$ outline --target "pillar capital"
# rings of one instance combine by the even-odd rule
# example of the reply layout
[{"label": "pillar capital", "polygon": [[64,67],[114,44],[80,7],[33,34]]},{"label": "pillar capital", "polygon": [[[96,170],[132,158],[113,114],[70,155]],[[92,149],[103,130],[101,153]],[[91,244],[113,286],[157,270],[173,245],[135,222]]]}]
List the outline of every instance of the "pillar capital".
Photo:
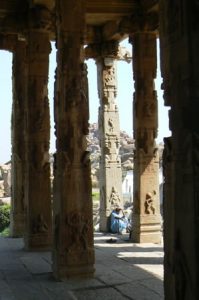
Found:
[{"label": "pillar capital", "polygon": [[0,34],[0,49],[3,50],[11,51],[12,52],[16,49],[18,40],[18,36],[15,34]]},{"label": "pillar capital", "polygon": [[158,11],[155,11],[147,12],[140,8],[138,8],[130,18],[125,18],[121,21],[120,26],[124,32],[128,33],[129,35],[129,39],[130,43],[132,38],[134,34],[141,32],[152,32],[156,34],[157,36],[157,31],[159,23],[159,20]]},{"label": "pillar capital", "polygon": [[89,44],[85,49],[85,56],[87,59],[90,58],[96,59],[105,58],[116,58],[118,54],[118,49],[119,45],[118,41],[117,41],[114,40],[106,42]]},{"label": "pillar capital", "polygon": [[52,15],[51,11],[44,7],[37,5],[39,6],[35,6],[29,10],[29,17],[28,21],[29,25],[29,30],[35,30],[39,31],[48,32],[52,31],[53,21]]}]

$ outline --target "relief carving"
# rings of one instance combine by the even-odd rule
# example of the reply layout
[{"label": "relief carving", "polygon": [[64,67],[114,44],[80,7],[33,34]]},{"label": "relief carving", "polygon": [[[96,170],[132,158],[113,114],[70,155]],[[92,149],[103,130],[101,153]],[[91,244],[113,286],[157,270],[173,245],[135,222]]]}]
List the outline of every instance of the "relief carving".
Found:
[{"label": "relief carving", "polygon": [[44,142],[42,143],[37,145],[33,145],[32,147],[31,154],[31,159],[32,163],[31,165],[33,170],[36,170],[37,172],[44,171],[48,171],[49,165],[50,167],[49,158],[49,151],[48,153],[49,146],[48,142]]},{"label": "relief carving", "polygon": [[153,193],[149,192],[146,194],[146,198],[144,204],[145,210],[145,214],[153,214],[154,216],[155,212],[155,208],[154,204],[155,200],[154,202],[155,199],[154,198],[156,194],[156,191],[151,192]]},{"label": "relief carving", "polygon": [[117,192],[115,187],[113,185],[110,196],[109,201],[110,202],[112,206],[116,206],[120,204],[121,200],[119,195],[118,192]]},{"label": "relief carving", "polygon": [[106,133],[107,137],[105,140],[105,144],[104,149],[105,158],[106,162],[116,162],[120,163],[119,149],[120,143],[119,145],[119,141],[117,137],[110,136],[107,134]]},{"label": "relief carving", "polygon": [[152,103],[144,102],[142,110],[142,113],[143,117],[149,118],[155,116],[156,111],[156,107],[155,103]]},{"label": "relief carving", "polygon": [[88,247],[88,235],[91,225],[89,220],[85,215],[81,214],[78,212],[72,212],[66,216],[66,225],[69,233],[68,240],[69,238],[69,243],[67,249],[68,252],[72,252],[78,250],[86,250]]},{"label": "relief carving", "polygon": [[58,155],[60,158],[62,166],[65,166],[63,167],[67,168],[71,165],[71,161],[70,160],[67,152],[65,151],[61,151],[57,153],[59,154]]},{"label": "relief carving", "polygon": [[149,130],[145,128],[143,130],[139,130],[137,134],[137,139],[136,137],[138,149],[142,149],[143,150],[145,154],[147,154],[154,151],[155,143],[155,139],[156,135],[155,128],[154,130],[150,129]]},{"label": "relief carving", "polygon": [[108,123],[109,131],[112,132],[113,132],[114,128],[114,124],[112,119],[110,118],[109,117]]},{"label": "relief carving", "polygon": [[37,234],[42,233],[46,233],[48,230],[48,226],[44,219],[44,218],[42,214],[38,214],[38,215],[34,221],[33,219],[33,223],[32,228],[33,233]]},{"label": "relief carving", "polygon": [[104,71],[104,88],[107,88],[116,86],[116,79],[115,68],[113,67],[109,67],[111,68],[106,68]]}]

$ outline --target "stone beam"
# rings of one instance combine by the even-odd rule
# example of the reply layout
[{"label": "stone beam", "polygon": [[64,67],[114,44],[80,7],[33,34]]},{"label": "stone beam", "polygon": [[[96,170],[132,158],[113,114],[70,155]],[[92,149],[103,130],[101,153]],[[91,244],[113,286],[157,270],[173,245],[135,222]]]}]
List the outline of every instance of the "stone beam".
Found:
[{"label": "stone beam", "polygon": [[5,50],[13,52],[15,50],[17,43],[18,39],[17,35],[9,35],[1,34],[0,37],[0,50]]},{"label": "stone beam", "polygon": [[140,11],[140,13],[137,12],[137,10],[134,14],[129,17],[127,17],[123,18],[119,24],[119,26],[118,31],[122,33],[130,34],[138,32],[141,30],[142,32],[145,31],[155,31],[158,29],[159,21],[158,13],[157,11],[153,11],[148,13],[143,12],[145,11]]},{"label": "stone beam", "polygon": [[130,0],[124,0],[126,1],[120,0],[115,0],[111,1],[111,5],[107,5],[107,0],[97,0],[95,1],[91,0],[87,0],[86,3],[86,12],[89,13],[99,13],[103,14],[110,13],[115,14],[113,13],[124,14],[129,14],[130,11],[133,11],[134,5],[135,7],[134,1]]},{"label": "stone beam", "polygon": [[20,33],[20,34],[24,33],[24,32],[28,25],[27,20],[27,12],[26,14],[22,13],[18,13],[17,15],[7,15],[6,17],[2,18],[0,18],[0,32],[6,34],[16,34]]},{"label": "stone beam", "polygon": [[24,11],[24,8],[25,10],[27,6],[27,2],[20,0],[1,0],[0,3],[0,16],[4,16],[7,15],[16,11]]},{"label": "stone beam", "polygon": [[30,5],[33,6],[37,6],[37,5],[45,7],[50,10],[53,10],[55,5],[55,0],[30,0]]},{"label": "stone beam", "polygon": [[97,43],[101,42],[110,41],[120,41],[127,37],[130,34],[138,32],[141,30],[144,31],[156,31],[158,28],[159,20],[157,11],[146,12],[142,11],[138,14],[137,11],[130,16],[125,16],[115,20],[111,20],[107,22],[102,26],[98,25],[98,26],[87,25],[85,44]]}]

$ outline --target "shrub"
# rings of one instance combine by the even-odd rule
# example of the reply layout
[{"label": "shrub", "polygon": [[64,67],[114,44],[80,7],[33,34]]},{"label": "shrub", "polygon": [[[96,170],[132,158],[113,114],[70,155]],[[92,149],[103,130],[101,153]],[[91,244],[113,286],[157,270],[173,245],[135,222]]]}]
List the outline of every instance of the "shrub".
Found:
[{"label": "shrub", "polygon": [[5,228],[1,233],[0,231],[0,236],[7,237],[9,237],[10,231],[9,227]]},{"label": "shrub", "polygon": [[99,192],[94,192],[93,191],[92,196],[93,201],[99,201],[99,196],[100,198]]},{"label": "shrub", "polygon": [[10,220],[10,205],[6,205],[8,204],[4,205],[1,205],[0,208],[0,232],[2,232],[5,228],[9,226]]}]

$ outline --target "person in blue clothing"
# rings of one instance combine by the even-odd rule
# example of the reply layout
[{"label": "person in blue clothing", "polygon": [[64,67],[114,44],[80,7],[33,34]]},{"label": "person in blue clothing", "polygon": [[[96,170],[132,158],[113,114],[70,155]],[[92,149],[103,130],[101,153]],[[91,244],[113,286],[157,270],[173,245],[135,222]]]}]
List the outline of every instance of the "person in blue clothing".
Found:
[{"label": "person in blue clothing", "polygon": [[128,220],[125,216],[121,208],[119,207],[117,207],[112,211],[111,216],[111,224],[110,228],[112,233],[122,233],[123,230],[128,230]]}]

